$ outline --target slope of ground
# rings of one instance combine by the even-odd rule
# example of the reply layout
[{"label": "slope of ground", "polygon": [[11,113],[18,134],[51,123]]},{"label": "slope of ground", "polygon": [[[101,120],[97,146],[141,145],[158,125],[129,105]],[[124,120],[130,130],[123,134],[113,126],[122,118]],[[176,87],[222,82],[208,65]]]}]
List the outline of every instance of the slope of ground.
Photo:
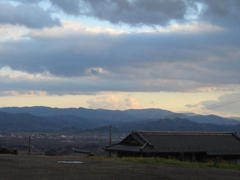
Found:
[{"label": "slope of ground", "polygon": [[[181,166],[160,165],[146,164],[118,161],[96,160],[81,158],[52,157],[30,156],[20,156],[0,155],[0,180],[38,179],[37,180],[47,179],[56,180],[67,180],[72,179],[76,180],[81,179],[118,179],[131,180],[148,179],[155,180],[153,179],[184,180],[201,180],[205,179],[210,180],[239,180],[240,175],[240,171],[205,168],[197,168]],[[71,164],[57,163],[60,161],[75,161],[73,160],[84,162],[80,164]]]}]

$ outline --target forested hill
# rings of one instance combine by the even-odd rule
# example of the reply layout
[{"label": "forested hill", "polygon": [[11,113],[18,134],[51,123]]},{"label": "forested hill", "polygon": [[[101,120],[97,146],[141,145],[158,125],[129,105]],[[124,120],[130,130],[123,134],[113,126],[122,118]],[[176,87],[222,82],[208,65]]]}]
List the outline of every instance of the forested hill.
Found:
[{"label": "forested hill", "polygon": [[119,133],[124,132],[130,132],[134,130],[150,131],[154,130],[155,131],[235,131],[239,132],[240,121],[225,118],[213,115],[203,116],[198,115],[194,116],[185,116],[181,114],[174,113],[170,111],[158,109],[144,109],[134,110],[134,109],[122,111],[117,111],[98,109],[97,110],[81,108],[69,108],[63,109],[59,108],[39,107],[25,107],[21,108],[13,107],[8,108],[0,108],[0,132],[4,131],[11,132],[62,132],[66,131],[71,132],[71,130],[77,132],[91,129],[92,132],[97,130],[98,132],[105,131],[100,128],[109,125],[114,125],[114,127]]},{"label": "forested hill", "polygon": [[[116,133],[128,133],[132,131],[185,131],[194,132],[192,131],[199,132],[236,132],[240,135],[240,124],[236,125],[227,125],[207,124],[202,124],[191,121],[187,119],[179,118],[170,119],[168,118],[164,118],[166,119],[153,120],[149,120],[124,124],[117,125],[112,127],[112,131]],[[99,128],[93,129],[87,131],[94,132],[103,132],[107,133],[109,130],[103,127]]]}]

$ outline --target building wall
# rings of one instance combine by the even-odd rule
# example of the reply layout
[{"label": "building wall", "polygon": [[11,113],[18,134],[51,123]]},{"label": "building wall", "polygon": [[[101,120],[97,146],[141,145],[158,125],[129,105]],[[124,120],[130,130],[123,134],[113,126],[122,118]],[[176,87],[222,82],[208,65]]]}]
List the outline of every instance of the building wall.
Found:
[{"label": "building wall", "polygon": [[236,165],[240,165],[240,159],[231,159],[230,161],[229,159],[229,164]]},{"label": "building wall", "polygon": [[170,159],[175,159],[183,161],[192,162],[211,162],[224,163],[236,165],[240,165],[240,156],[210,156],[205,153],[154,153],[150,152],[146,153],[134,152],[116,152],[116,156],[119,157],[156,157]]}]

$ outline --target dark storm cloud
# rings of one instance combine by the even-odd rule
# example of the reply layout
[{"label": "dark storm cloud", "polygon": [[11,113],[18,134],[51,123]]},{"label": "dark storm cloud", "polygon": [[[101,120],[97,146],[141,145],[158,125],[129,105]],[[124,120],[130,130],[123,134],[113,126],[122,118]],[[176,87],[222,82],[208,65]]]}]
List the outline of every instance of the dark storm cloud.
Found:
[{"label": "dark storm cloud", "polygon": [[80,11],[80,5],[79,7],[80,3],[79,0],[67,0],[69,1],[63,0],[50,0],[50,1],[54,6],[58,6],[60,8],[65,12],[68,14],[77,15],[79,15]]},{"label": "dark storm cloud", "polygon": [[60,26],[61,24],[59,20],[57,19],[52,19],[51,15],[43,10],[43,9],[37,6],[28,4],[22,4],[15,6],[13,6],[7,3],[0,3],[0,24],[6,24],[23,25],[32,28],[39,28],[57,26],[55,25]]},{"label": "dark storm cloud", "polygon": [[104,0],[100,1],[96,0],[84,0],[84,2],[89,4],[89,15],[98,18],[102,20],[107,20],[115,24],[122,23],[126,23],[132,25],[164,25],[168,24],[172,20],[183,20],[187,8],[186,4],[182,1],[162,0],[161,1],[151,0],[146,1],[144,0],[131,1],[125,0]]},{"label": "dark storm cloud", "polygon": [[207,21],[211,23],[226,27],[239,27],[240,25],[240,20],[239,22],[240,14],[240,1],[238,0],[199,0],[199,2],[203,3],[204,7],[203,8],[202,15],[201,13],[200,19]]},{"label": "dark storm cloud", "polygon": [[[16,0],[18,2],[24,3],[28,3],[33,4],[41,2],[43,0]],[[14,1],[14,0],[13,0],[13,1]]]},{"label": "dark storm cloud", "polygon": [[183,20],[186,12],[187,6],[183,0],[160,0],[162,1],[156,0],[147,0],[149,1],[141,0],[132,0],[134,1],[126,0],[100,0],[102,1],[96,0],[73,0],[69,1],[59,0],[50,0],[53,5],[57,6],[67,13],[74,15],[82,15],[89,16],[97,18],[101,20],[106,20],[110,22],[115,24],[122,23],[126,23],[132,25],[164,25],[168,24],[172,20]]},{"label": "dark storm cloud", "polygon": [[131,26],[140,26],[144,25],[151,26],[164,26],[168,25],[172,22],[185,23],[193,20],[206,22],[224,27],[240,27],[240,0],[168,0],[100,0],[48,0],[50,1],[42,0],[17,0],[15,1],[26,5],[33,4],[37,5],[41,2],[50,2],[52,6],[57,7],[67,14],[81,17],[82,16],[92,17],[115,24],[127,24]]},{"label": "dark storm cloud", "polygon": [[98,18],[100,20],[105,20],[110,22],[114,24],[119,24],[123,23],[128,24],[132,26],[144,25],[153,26],[159,25],[164,26],[169,24],[173,20],[177,22],[186,22],[190,20],[195,16],[195,19],[207,22],[221,26],[239,27],[240,23],[239,21],[240,15],[240,0],[220,0],[216,1],[212,0],[150,0],[100,0],[74,0],[70,1],[58,0],[51,0],[52,4],[58,7],[68,14],[77,15],[81,15]]}]

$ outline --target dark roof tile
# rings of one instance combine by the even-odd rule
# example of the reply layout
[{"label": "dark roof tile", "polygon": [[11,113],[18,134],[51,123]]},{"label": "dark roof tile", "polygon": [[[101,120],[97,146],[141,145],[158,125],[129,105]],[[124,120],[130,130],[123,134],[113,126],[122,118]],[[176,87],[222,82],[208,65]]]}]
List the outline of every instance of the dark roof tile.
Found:
[{"label": "dark roof tile", "polygon": [[240,155],[240,138],[234,133],[214,133],[192,132],[133,132],[130,136],[138,142],[141,146],[134,146],[126,144],[121,144],[121,142],[117,145],[106,147],[105,150],[121,151],[125,151],[138,152],[141,150],[143,152],[159,152],[163,153],[176,152],[204,152],[210,155]]}]

